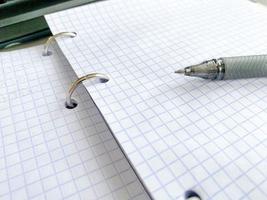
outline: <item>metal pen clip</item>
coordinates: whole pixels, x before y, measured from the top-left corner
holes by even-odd
[[[99,78],[99,79],[101,83],[105,83],[105,82],[109,81],[109,77],[107,75],[100,73],[92,73],[88,74],[79,78],[74,82],[72,84],[69,89],[66,99],[65,106],[66,108],[71,109],[75,108],[78,104],[76,100],[71,98],[71,97],[73,93],[80,83],[86,80],[94,78]]]
[[[54,35],[49,37],[45,43],[43,53],[42,55],[44,56],[48,56],[52,55],[52,52],[50,51],[49,50],[50,45],[52,41],[59,37],[60,37],[64,36],[73,38],[76,37],[77,33],[75,32],[62,32],[58,33]]]

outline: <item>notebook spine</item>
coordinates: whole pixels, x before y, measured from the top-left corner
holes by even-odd
[[[53,54],[51,53],[53,52],[49,51],[49,48],[52,42],[53,41],[57,38],[62,37],[68,37],[73,38],[77,36],[77,33],[75,32],[62,32],[58,33],[54,35],[49,37],[45,43],[43,51],[43,55],[42,53],[43,56],[49,56]]]

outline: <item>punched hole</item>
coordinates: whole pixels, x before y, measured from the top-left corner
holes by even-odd
[[[47,52],[43,52],[42,55],[45,56],[49,56],[53,54],[51,50],[50,52],[49,49]]]
[[[65,103],[65,107],[68,109],[72,109],[76,107],[77,107],[78,103],[75,99],[71,99],[69,105],[66,101]]]
[[[100,83],[105,83],[109,81],[109,79],[105,78],[101,78],[99,79]]]
[[[201,200],[201,198],[199,194],[193,190],[187,190],[185,193],[185,200]]]

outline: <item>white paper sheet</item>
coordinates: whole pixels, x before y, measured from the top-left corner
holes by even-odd
[[[45,16],[53,33],[64,31],[75,31],[79,34],[73,39],[58,39],[58,43],[79,77],[93,71],[104,72],[112,78],[108,83],[95,85],[85,84],[92,97],[147,188],[155,199],[183,199],[185,191],[192,189],[199,193],[203,199],[265,199],[267,195],[267,93],[266,78],[228,81],[211,81],[182,77],[173,73],[176,69],[200,62],[206,59],[228,56],[259,54],[267,54],[267,9],[259,4],[244,0],[110,0],[68,10]]]
[[[110,132],[103,119],[84,87],[80,86],[75,92],[74,97],[79,103],[75,109],[69,110],[64,107],[66,93],[70,85],[77,77],[64,56],[57,46],[51,49],[54,55],[47,57],[42,56],[43,45],[30,48],[0,53],[0,164],[0,199],[6,200],[10,199],[15,200],[43,199],[52,200],[66,199],[107,200],[117,200],[134,199],[138,200],[149,199],[143,188]]]

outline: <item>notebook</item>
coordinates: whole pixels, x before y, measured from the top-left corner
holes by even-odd
[[[69,110],[65,108],[64,104],[68,87],[77,77],[57,45],[50,48],[54,56],[48,57],[42,57],[43,45],[24,49],[0,53],[0,84],[0,163],[0,200],[12,199],[27,200],[41,199],[57,200],[61,199],[68,200],[80,199],[93,200],[118,200],[132,199],[141,200],[149,198],[113,137],[91,98],[84,87],[80,86],[75,92],[74,96],[79,102],[79,106],[74,110]]]
[[[52,14],[46,16],[49,26],[54,34],[64,31],[77,31],[77,38],[58,38],[57,42],[77,75],[82,76],[91,72],[102,72],[110,76],[110,81],[104,84],[92,84],[84,82],[85,86],[138,175],[151,195],[155,199],[184,199],[186,192],[193,191],[200,195],[202,199],[267,199],[267,91],[266,78],[222,81],[210,81],[179,76],[174,71],[185,66],[198,63],[206,59],[230,56],[261,54],[267,54],[267,21],[266,8],[259,4],[244,0],[113,0],[100,2]]]

